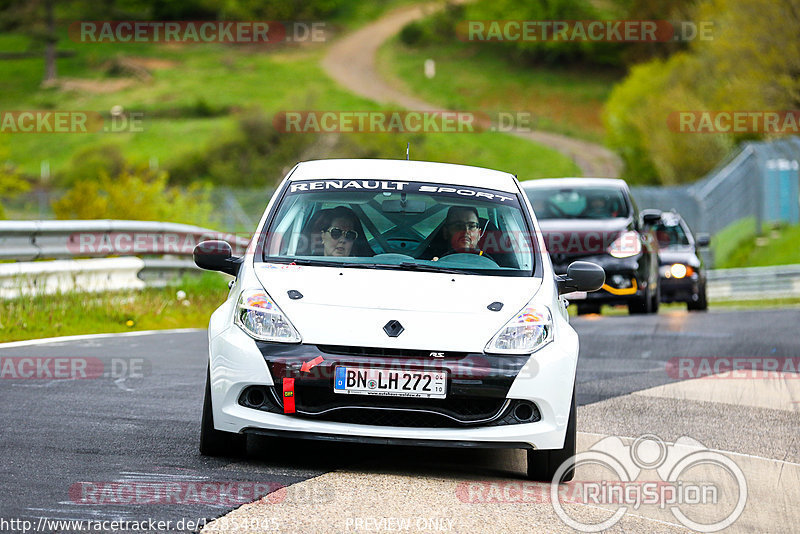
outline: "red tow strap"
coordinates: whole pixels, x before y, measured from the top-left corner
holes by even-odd
[[[295,378],[283,378],[283,401],[284,413],[295,413],[294,379]]]

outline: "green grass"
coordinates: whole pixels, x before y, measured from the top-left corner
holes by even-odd
[[[379,54],[379,68],[419,96],[450,109],[498,111],[530,111],[535,118],[535,128],[556,132],[601,143],[605,134],[601,118],[602,107],[613,85],[622,78],[622,73],[608,69],[534,67],[515,65],[494,51],[478,44],[457,43],[432,45],[421,48],[410,48],[394,38],[382,47]],[[436,75],[432,80],[424,77],[423,66],[425,59],[433,59],[436,63]]]
[[[77,52],[74,57],[58,59],[60,77],[94,81],[96,88],[117,80],[108,74],[108,63],[118,57],[137,58],[141,61],[161,61],[157,68],[151,68],[152,80],[134,82],[131,86],[109,93],[39,88],[43,60],[34,58],[0,62],[0,110],[44,109],[84,110],[106,112],[116,104],[127,110],[144,112],[143,131],[130,133],[56,134],[11,134],[1,141],[9,147],[3,157],[28,175],[38,176],[42,160],[49,160],[52,174],[62,171],[76,152],[90,145],[118,144],[127,158],[136,163],[146,163],[155,158],[163,168],[192,152],[201,152],[236,128],[237,119],[256,107],[269,114],[284,110],[380,110],[375,103],[348,93],[326,77],[319,64],[326,46],[294,48],[233,47],[221,45],[195,45],[169,46],[144,43],[102,44],[74,43],[64,36],[59,47]],[[576,173],[575,163],[555,151],[498,133],[487,132],[478,134],[426,134],[413,155],[420,159],[464,163],[509,170],[525,178]],[[404,157],[406,141],[421,138],[389,134],[373,134],[387,137],[378,144],[397,148],[396,157]],[[0,35],[0,51],[25,50],[27,40],[15,34]],[[198,108],[210,108],[222,116],[208,117],[164,118],[165,114],[180,112],[190,115]],[[281,177],[254,177],[254,183],[272,183]]]
[[[755,223],[754,218],[750,217],[741,220],[729,226],[713,237],[712,244],[714,251],[716,268],[735,268],[780,265],[800,264],[800,226],[774,226],[765,224],[761,236],[755,236]]]
[[[747,242],[754,240],[756,233],[755,219],[752,217],[746,217],[728,226],[714,235],[711,241],[711,246],[714,257],[714,266],[717,268],[724,268],[729,265],[730,259],[733,254]]]
[[[215,273],[205,273],[201,276],[187,276],[179,283],[163,288],[147,288],[140,291],[127,291],[100,293],[70,293],[3,300],[0,304],[0,342],[4,342],[38,338],[95,333],[113,333],[139,330],[207,327],[210,314],[225,300],[228,290],[225,280]],[[187,304],[179,300],[176,295],[179,290],[185,291]]]

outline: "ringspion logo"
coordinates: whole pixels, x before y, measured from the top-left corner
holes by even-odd
[[[549,487],[550,501],[558,517],[567,525],[580,532],[602,532],[616,525],[629,510],[638,510],[644,506],[668,510],[679,523],[695,531],[707,533],[719,531],[732,525],[743,513],[748,498],[748,484],[743,471],[732,459],[718,451],[710,450],[693,438],[683,436],[670,445],[655,435],[642,435],[627,446],[619,437],[612,436],[601,440],[563,463],[556,472]],[[584,515],[574,513],[574,509],[562,505],[577,502],[605,508],[614,513],[597,523],[587,522]],[[572,488],[564,492],[565,484],[558,483],[567,471],[572,469],[578,474],[589,472],[597,474],[590,480],[575,479],[565,485]],[[701,516],[697,512],[702,509],[709,512]]]

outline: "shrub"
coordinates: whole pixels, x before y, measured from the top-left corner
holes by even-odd
[[[150,220],[208,225],[211,217],[212,207],[210,200],[210,185],[196,183],[184,189],[168,186],[168,175],[164,172],[153,172],[145,168],[126,168],[116,176],[112,177],[102,170],[98,179],[85,179],[77,181],[65,195],[53,202],[53,209],[58,219],[99,219],[108,218],[134,220]]]
[[[257,111],[252,111],[242,116],[239,120],[237,131],[226,139],[215,141],[203,151],[186,156],[170,166],[170,175],[174,183],[189,183],[198,179],[207,180],[217,185],[240,186],[248,186],[272,185],[281,178],[285,168],[301,159],[301,155],[306,148],[312,145],[317,135],[312,134],[283,134],[275,128],[270,118]]]
[[[91,145],[81,149],[74,154],[67,169],[56,176],[56,183],[61,186],[69,187],[81,180],[95,179],[103,173],[112,176],[119,175],[124,169],[126,165],[125,158],[119,146],[115,144],[101,144],[99,145]]]

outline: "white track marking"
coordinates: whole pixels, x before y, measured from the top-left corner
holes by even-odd
[[[0,343],[0,349],[39,345],[95,339],[101,339],[113,337],[131,337],[162,334],[188,333],[205,331],[205,329],[197,328],[186,328],[184,329],[150,330],[114,333],[89,334],[46,338]]]

